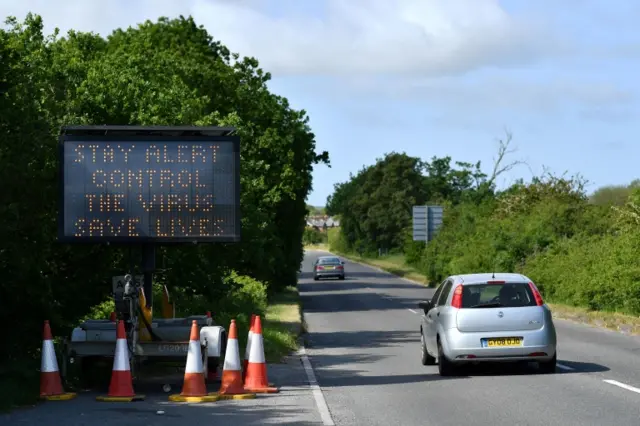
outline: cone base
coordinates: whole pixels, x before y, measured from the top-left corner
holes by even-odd
[[[245,388],[246,393],[247,392],[254,393],[258,393],[262,394],[267,393],[279,393],[279,388],[275,387],[265,387],[263,388]]]
[[[102,402],[131,402],[144,401],[146,397],[145,395],[133,395],[135,396],[130,396],[126,397],[122,396],[98,396],[97,395],[96,400]]]
[[[41,395],[40,398],[44,400],[53,401],[64,401],[73,399],[78,395],[75,393],[61,393],[63,394],[55,395]]]
[[[215,392],[213,392],[208,395],[214,395],[218,396],[220,400],[241,400],[254,399],[257,397],[256,393],[252,393],[230,394],[222,394]]]
[[[175,394],[169,396],[168,400],[172,402],[180,402],[195,403],[212,402],[217,402],[220,398],[219,396],[214,394],[210,394],[202,396],[183,396],[179,394]]]

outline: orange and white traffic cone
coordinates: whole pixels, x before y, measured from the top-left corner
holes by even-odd
[[[107,396],[98,396],[96,400],[107,402],[124,402],[141,401],[145,399],[145,395],[136,395],[133,388],[133,383],[130,365],[130,361],[124,322],[121,320],[117,320],[116,345],[111,380]]]
[[[275,393],[279,391],[278,388],[269,386],[267,375],[267,369],[264,350],[264,346],[262,332],[262,328],[260,316],[256,316],[254,324],[253,334],[252,338],[246,377],[245,382],[245,391],[255,393]]]
[[[203,363],[199,329],[196,320],[193,320],[190,335],[183,386],[180,394],[170,395],[169,400],[175,402],[214,402],[220,398],[216,395],[208,395],[206,387],[204,367]]]
[[[253,329],[256,315],[252,313],[251,318],[249,325],[249,329],[246,348],[245,350],[245,354],[243,362],[243,369],[242,374],[243,382],[246,378],[247,367],[249,360],[251,344],[252,339],[253,335]]]
[[[255,398],[255,393],[248,393],[244,390],[239,350],[237,328],[235,320],[231,320],[224,362],[221,387],[217,394],[223,399],[244,399]]]
[[[45,320],[44,325],[41,361],[40,397],[47,400],[68,400],[72,399],[77,395],[74,393],[68,393],[64,391],[59,370],[53,342],[52,334],[49,321]]]

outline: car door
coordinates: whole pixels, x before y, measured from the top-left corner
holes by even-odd
[[[430,334],[430,339],[429,344],[431,348],[437,348],[437,343],[436,338],[440,321],[441,310],[443,306],[447,300],[452,287],[452,280],[448,279],[442,284],[442,289],[437,300],[434,300],[434,306],[429,312],[427,316],[431,320],[430,327],[431,327]]]
[[[422,318],[423,324],[423,334],[428,348],[430,352],[435,353],[435,347],[433,342],[435,342],[435,335],[432,331],[436,329],[432,325],[435,318],[433,314],[434,306],[428,312],[423,314]],[[437,302],[446,281],[446,280],[439,285],[434,294],[431,300],[433,306]]]

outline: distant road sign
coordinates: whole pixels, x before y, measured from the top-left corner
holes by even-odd
[[[413,241],[425,241],[427,242],[433,240],[441,228],[443,220],[443,206],[413,206]]]

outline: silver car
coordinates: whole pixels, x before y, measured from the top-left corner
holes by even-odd
[[[440,376],[455,374],[456,366],[466,363],[527,361],[537,361],[540,370],[544,373],[555,373],[557,356],[556,345],[556,333],[551,312],[534,283],[525,275],[509,273],[483,273],[452,276],[443,281],[436,290],[431,300],[423,301],[417,305],[424,311],[420,325],[422,365],[438,365]]]
[[[335,256],[319,256],[313,265],[314,271],[314,280],[318,281],[321,278],[329,278],[334,277],[344,281],[345,277],[345,270],[344,268],[345,262]]]

